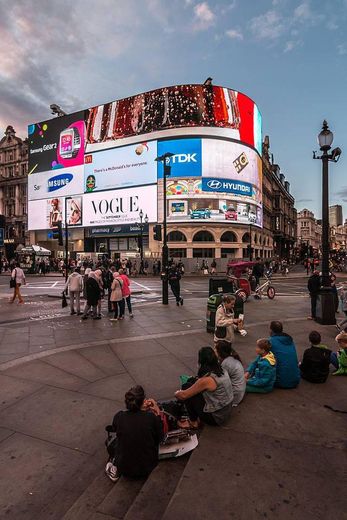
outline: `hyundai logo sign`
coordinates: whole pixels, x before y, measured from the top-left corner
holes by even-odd
[[[63,174],[57,175],[56,176],[52,177],[48,180],[48,192],[56,191],[57,190],[64,187],[71,182],[73,178],[73,174],[67,173]]]
[[[223,183],[217,180],[209,180],[207,183],[208,188],[212,189],[213,190],[217,190],[221,188]]]

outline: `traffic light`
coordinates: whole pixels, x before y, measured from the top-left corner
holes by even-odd
[[[160,224],[158,224],[153,227],[153,236],[154,240],[158,241],[162,241],[162,228]]]
[[[52,233],[53,239],[57,239],[60,246],[63,246],[63,239],[62,226],[62,222],[60,221],[58,221],[54,227],[52,229]]]
[[[166,177],[171,175],[171,170],[170,159],[168,156],[164,161],[164,176]]]

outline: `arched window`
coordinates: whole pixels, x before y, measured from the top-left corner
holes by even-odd
[[[242,238],[242,242],[245,243],[249,243],[250,241],[250,236],[248,232],[244,234]]]
[[[214,241],[214,237],[213,236],[209,231],[203,230],[202,231],[198,231],[194,236],[193,238],[193,242],[212,242]]]
[[[220,239],[222,243],[223,242],[237,242],[237,238],[235,234],[231,231],[227,231],[223,233]]]
[[[178,242],[185,241],[186,243],[187,239],[186,236],[180,231],[175,230],[168,233],[167,237],[167,241],[170,242]]]

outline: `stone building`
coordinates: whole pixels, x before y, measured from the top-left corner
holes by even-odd
[[[290,183],[285,179],[285,175],[281,171],[279,165],[274,163],[273,159],[273,155],[270,151],[270,144],[269,137],[265,136],[263,144],[262,156],[263,168],[263,209],[264,233],[266,229],[272,234],[273,240],[273,255],[282,258],[289,258],[293,255],[293,251],[297,238],[297,211],[294,206],[295,200],[290,191]]]
[[[305,208],[298,212],[297,219],[297,241],[299,249],[309,254],[310,252],[306,249],[311,247],[313,251],[319,252],[321,246],[322,236],[322,228],[321,224],[315,217],[313,212]]]
[[[332,205],[334,206],[329,206],[329,222],[330,226],[339,227],[337,226],[342,226],[343,222],[343,215],[342,206],[340,205]]]
[[[25,245],[28,240],[27,229],[27,183],[28,161],[28,144],[27,139],[23,140],[16,136],[16,132],[12,126],[7,126],[4,137],[0,140],[0,215],[4,216],[4,227],[5,231],[4,236],[4,253],[7,258],[12,258],[16,249]]]

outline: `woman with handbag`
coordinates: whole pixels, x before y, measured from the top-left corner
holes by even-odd
[[[10,288],[13,288],[14,290],[13,296],[9,303],[14,303],[14,302],[18,296],[19,304],[24,304],[24,301],[22,296],[20,290],[21,285],[25,285],[26,283],[26,279],[23,271],[20,267],[20,263],[16,263],[14,269],[12,270],[10,284]]]
[[[217,308],[215,322],[215,326],[214,341],[216,342],[222,339],[231,343],[234,343],[234,332],[242,322],[240,319],[235,319],[233,310],[235,305],[236,297],[232,295],[227,295],[223,297],[221,305]]]

